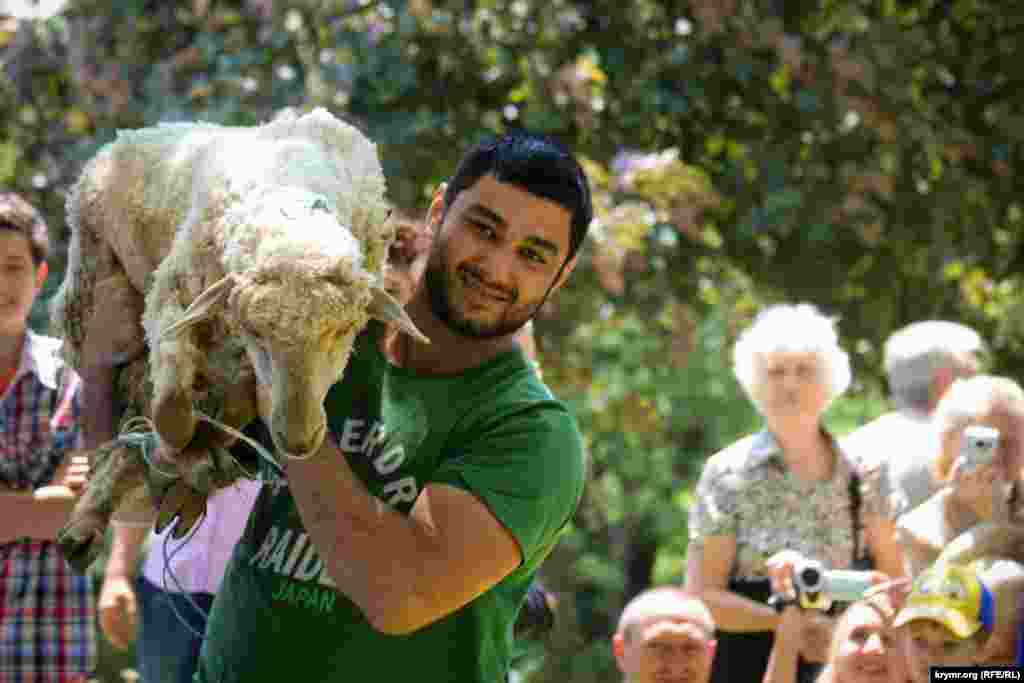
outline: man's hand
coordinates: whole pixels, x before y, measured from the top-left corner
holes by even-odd
[[[89,457],[80,451],[70,451],[55,473],[52,481],[53,485],[66,487],[77,494],[81,493],[89,479],[91,469]]]
[[[70,451],[65,457],[64,461],[59,465],[50,484],[36,489],[33,493],[33,497],[37,500],[69,500],[77,498],[82,494],[90,474],[90,459],[80,451]]]
[[[122,574],[106,574],[98,603],[101,628],[108,641],[118,649],[126,650],[135,638],[137,623],[136,611],[137,607],[136,596],[129,578]]]

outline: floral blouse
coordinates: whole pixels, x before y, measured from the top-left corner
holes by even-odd
[[[784,463],[780,446],[770,432],[762,431],[740,440],[709,458],[704,467],[697,486],[694,503],[689,511],[690,543],[699,547],[706,536],[731,536],[736,538],[736,556],[731,577],[744,579],[767,576],[766,561],[778,551],[789,549],[822,562],[829,569],[849,569],[853,558],[854,538],[850,483],[857,466],[840,448],[832,436],[828,436],[838,457],[832,478],[827,481],[806,483],[793,476]],[[860,511],[862,530],[865,505],[862,501]],[[864,481],[857,490],[864,495]],[[862,532],[860,548],[864,551]]]

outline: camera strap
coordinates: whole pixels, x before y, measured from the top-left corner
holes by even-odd
[[[874,563],[869,551],[863,547],[862,537],[863,533],[863,526],[861,522],[861,512],[862,502],[860,486],[860,476],[852,466],[850,472],[850,478],[848,491],[849,495],[853,538],[853,555],[851,565],[851,569],[861,570],[874,568]]]

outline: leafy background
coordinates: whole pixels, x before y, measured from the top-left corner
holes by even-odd
[[[0,9],[0,183],[41,205],[60,244],[46,296],[57,286],[67,248],[63,198],[84,162],[120,130],[182,119],[257,125],[284,108],[323,106],[361,126],[378,143],[393,203],[418,212],[464,151],[484,135],[523,125],[557,135],[586,160],[599,214],[571,285],[546,307],[536,325],[546,380],[577,412],[590,451],[590,484],[574,525],[544,568],[544,579],[561,597],[557,629],[521,665],[533,681],[617,681],[607,642],[623,602],[647,585],[680,580],[686,549],[686,508],[703,459],[759,423],[732,377],[729,354],[735,335],[766,302],[811,301],[835,317],[856,368],[857,384],[827,417],[840,434],[885,410],[879,350],[889,332],[913,320],[939,316],[973,324],[990,342],[992,371],[1018,377],[1024,360],[1021,145],[1024,134],[1021,63],[1024,4],[979,0],[633,0],[461,0],[293,0],[194,0],[170,3],[153,0],[8,0]],[[105,650],[103,680],[114,681],[130,658]],[[46,328],[45,301],[39,302],[33,323]]]

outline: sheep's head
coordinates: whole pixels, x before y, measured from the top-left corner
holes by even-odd
[[[382,278],[363,269],[359,242],[320,203],[307,201],[308,213],[296,208],[283,223],[261,223],[244,238],[251,241],[228,256],[239,261],[229,265],[229,274],[198,297],[176,329],[221,310],[227,322],[240,336],[262,386],[270,388],[269,427],[276,447],[287,454],[308,454],[319,448],[327,431],[323,403],[328,389],[341,378],[355,338],[371,317],[398,324],[411,334],[425,340],[399,305],[384,289]]]

